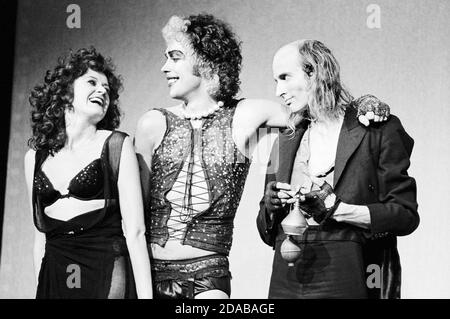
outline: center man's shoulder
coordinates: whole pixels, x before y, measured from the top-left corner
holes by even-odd
[[[154,108],[147,111],[139,118],[137,126],[137,130],[140,131],[157,131],[161,129],[165,129],[166,121],[164,113],[160,108]]]

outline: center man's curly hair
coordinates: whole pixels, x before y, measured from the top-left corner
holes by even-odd
[[[162,31],[164,39],[167,41],[174,39],[178,41],[187,39],[186,43],[193,49],[196,61],[194,68],[194,74],[202,77],[211,81],[209,94],[218,101],[224,101],[225,104],[237,95],[240,85],[240,81],[239,76],[241,69],[242,58],[241,53],[241,43],[228,24],[221,20],[209,14],[200,14],[184,17],[172,16]],[[180,34],[186,38],[180,39]]]
[[[28,145],[35,150],[43,150],[53,154],[57,152],[64,146],[67,137],[66,133],[65,110],[73,108],[72,104],[73,100],[73,84],[75,80],[86,73],[89,69],[104,74],[107,78],[110,90],[109,94],[110,104],[104,117],[97,125],[97,129],[113,130],[119,126],[121,113],[118,105],[119,92],[122,88],[122,81],[121,77],[114,74],[115,68],[110,58],[104,58],[93,46],[88,49],[82,48],[75,52],[71,51],[67,56],[59,58],[57,66],[52,70],[47,70],[43,84],[35,86],[30,95],[29,99],[32,109],[31,113],[32,137],[28,140]]]

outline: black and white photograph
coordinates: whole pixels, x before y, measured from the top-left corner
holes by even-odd
[[[448,211],[450,138],[450,1],[440,0],[17,0],[5,5],[5,52],[11,56],[1,84],[4,97],[0,189],[0,299],[174,299],[172,313],[204,317],[222,311],[247,318],[252,314],[277,316],[275,299],[450,299],[450,215]],[[186,301],[193,300],[231,300],[230,308],[190,308]]]

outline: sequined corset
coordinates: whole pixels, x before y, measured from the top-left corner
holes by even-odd
[[[250,162],[237,148],[232,138],[232,121],[237,102],[233,100],[233,106],[221,109],[204,120],[203,126],[198,132],[198,136],[200,148],[200,159],[204,173],[209,196],[209,207],[196,215],[187,223],[185,233],[181,239],[182,243],[195,247],[228,255],[232,243],[233,223],[248,173]],[[186,160],[189,156],[195,134],[190,121],[179,117],[164,109],[158,109],[166,116],[166,131],[160,146],[156,149],[152,159],[152,176],[150,182],[151,195],[150,202],[146,204],[146,218],[147,234],[150,242],[164,246],[169,238],[169,233],[167,225],[171,211],[171,205],[165,196],[172,188]]]

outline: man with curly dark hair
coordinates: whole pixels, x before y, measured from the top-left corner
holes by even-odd
[[[35,227],[34,258],[36,278],[38,282],[36,298],[70,299],[75,298],[136,298],[152,298],[152,290],[150,266],[145,237],[145,227],[138,164],[132,143],[126,133],[113,130],[120,124],[119,93],[123,82],[114,73],[114,67],[110,59],[105,58],[93,48],[71,52],[66,58],[60,58],[54,70],[47,72],[43,84],[33,88],[29,101],[32,107],[31,118],[33,135],[29,141],[30,149],[25,156],[25,171]]]
[[[135,137],[135,146],[140,160],[148,243],[151,252],[154,281],[155,298],[230,298],[230,275],[227,257],[231,248],[234,217],[240,201],[250,164],[249,154],[253,151],[247,144],[261,126],[286,127],[289,115],[284,106],[270,101],[250,99],[236,99],[240,83],[239,76],[242,60],[239,40],[226,23],[209,14],[199,14],[186,17],[172,16],[162,31],[167,47],[165,54],[167,59],[161,70],[166,75],[170,96],[183,102],[173,107],[153,109],[144,114],[139,121]]]

